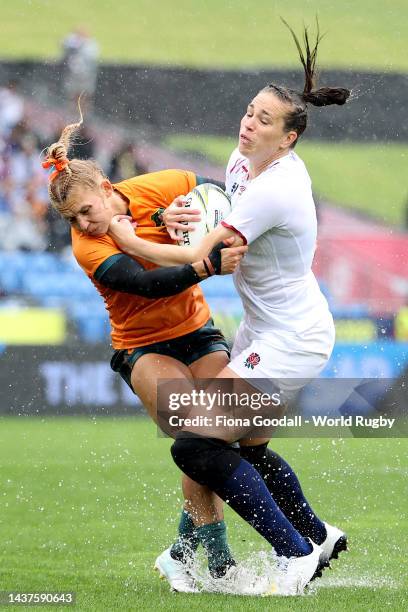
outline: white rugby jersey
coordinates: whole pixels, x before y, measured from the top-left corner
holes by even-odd
[[[249,248],[234,275],[234,282],[243,302],[247,323],[253,330],[263,332],[284,330],[298,334],[317,327],[325,326],[331,319],[326,299],[321,292],[311,268],[316,245],[317,225],[315,206],[312,195],[310,178],[303,162],[293,151],[273,162],[258,176],[250,181],[248,160],[236,149],[231,155],[226,172],[226,190],[232,201],[232,211],[222,223],[242,235]]]

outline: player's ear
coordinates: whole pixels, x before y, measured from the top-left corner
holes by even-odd
[[[298,136],[297,132],[293,130],[292,130],[288,132],[287,132],[283,141],[281,144],[283,148],[291,147],[293,143],[294,143]]]
[[[100,185],[101,189],[105,196],[109,197],[113,192],[113,188],[111,183],[108,178],[104,178],[101,183]]]

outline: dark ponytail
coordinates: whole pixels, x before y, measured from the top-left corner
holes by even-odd
[[[298,137],[303,133],[307,125],[307,103],[319,107],[331,105],[344,105],[350,95],[350,90],[343,88],[324,87],[319,89],[315,89],[317,78],[316,64],[318,47],[323,35],[320,35],[319,24],[316,17],[317,30],[315,44],[311,46],[309,38],[308,29],[304,27],[303,35],[304,51],[293,30],[285,20],[281,18],[282,21],[291,33],[299,54],[299,57],[304,69],[305,82],[302,94],[286,87],[273,84],[270,84],[260,91],[273,93],[290,107],[285,116],[285,129],[288,131],[296,131]],[[294,147],[298,139],[296,139],[291,147]]]
[[[333,88],[326,87],[314,90],[307,93],[303,93],[302,98],[306,103],[310,103],[315,106],[321,107],[335,104],[338,105],[344,105],[350,95],[350,90],[343,88]]]
[[[350,90],[343,88],[323,88],[316,90],[314,89],[316,84],[317,79],[316,64],[318,47],[323,37],[320,33],[318,18],[316,16],[316,39],[313,48],[310,46],[309,36],[307,27],[304,27],[303,36],[305,52],[302,47],[294,31],[282,17],[281,20],[291,33],[296,46],[298,50],[300,60],[303,66],[305,75],[305,84],[301,97],[305,102],[310,103],[316,106],[325,106],[334,104],[343,105],[350,95]]]

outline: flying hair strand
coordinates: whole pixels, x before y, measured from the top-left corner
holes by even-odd
[[[309,38],[308,28],[304,27],[303,35],[305,51],[303,50],[298,38],[289,24],[281,16],[280,18],[284,25],[289,29],[298,51],[300,59],[304,69],[305,77],[305,82],[303,94],[308,94],[314,89],[317,78],[316,67],[317,53],[318,47],[325,34],[320,35],[320,32],[318,17],[316,15],[316,40],[312,49]]]

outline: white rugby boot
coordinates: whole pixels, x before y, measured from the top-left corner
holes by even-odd
[[[300,557],[294,557],[288,558],[275,556],[277,563],[276,571],[274,575],[275,579],[272,583],[269,592],[264,593],[265,596],[272,595],[299,595],[303,594],[305,588],[315,576],[321,575],[320,563],[321,564],[320,558],[322,553],[321,547],[309,540],[314,549],[307,555]]]
[[[166,579],[169,583],[172,591],[178,592],[191,593],[199,592],[194,579],[189,573],[186,564],[172,558],[170,554],[170,547],[157,557],[154,565],[154,569],[159,572],[161,578]]]
[[[336,527],[332,526],[325,522],[324,523],[326,530],[326,538],[320,545],[322,549],[322,558],[323,562],[327,565],[332,558],[337,559],[340,552],[347,550],[347,537],[345,533]]]
[[[270,579],[266,576],[260,576],[250,569],[238,564],[230,566],[224,575],[219,577],[209,577],[205,582],[204,591],[209,592],[242,595],[256,596],[263,595],[270,587]]]

